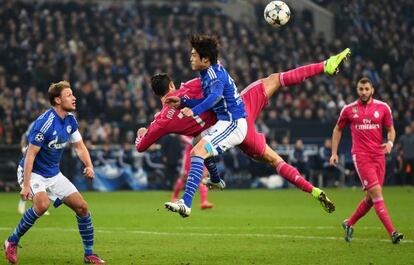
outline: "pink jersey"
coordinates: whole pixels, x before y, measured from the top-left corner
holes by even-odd
[[[154,116],[154,120],[150,125],[145,136],[136,138],[136,148],[139,152],[143,152],[159,139],[164,136],[172,133],[194,137],[198,135],[203,131],[213,125],[217,122],[216,116],[211,110],[195,117],[183,117],[179,110],[170,106],[163,104],[163,109]],[[182,83],[180,89],[168,95],[169,96],[173,96],[193,98],[195,99],[203,97],[201,87],[201,82],[200,78],[196,78],[184,83]]]
[[[345,106],[342,110],[338,119],[337,126],[341,129],[345,128],[348,123],[350,124],[352,139],[352,154],[379,154],[384,155],[383,149],[381,146],[383,142],[383,127],[389,128],[393,126],[392,116],[390,107],[384,102],[375,99],[365,105],[359,100]]]

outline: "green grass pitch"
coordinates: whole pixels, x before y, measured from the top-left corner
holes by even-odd
[[[210,192],[209,198],[215,205],[214,209],[202,211],[198,209],[199,199],[195,198],[192,214],[189,218],[183,219],[177,214],[165,211],[163,203],[169,200],[170,192],[127,192],[103,193],[87,192],[83,194],[90,206],[95,230],[95,251],[110,264],[258,264],[414,264],[414,189],[406,187],[388,188],[383,190],[387,207],[393,222],[397,229],[405,234],[405,240],[399,245],[392,245],[388,235],[372,209],[355,227],[354,239],[351,245],[345,242],[340,224],[355,208],[363,196],[361,189],[327,189],[328,196],[336,203],[337,210],[332,214],[327,214],[311,196],[296,189],[280,190],[230,190]],[[20,240],[19,257],[19,264],[82,264],[82,247],[74,215],[65,205],[51,211],[51,215],[42,217],[30,231]],[[17,193],[0,193],[0,235],[1,243],[10,234],[20,219],[16,211],[18,198]],[[3,253],[0,264],[6,264]]]

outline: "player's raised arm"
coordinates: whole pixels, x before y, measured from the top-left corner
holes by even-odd
[[[168,133],[167,131],[163,129],[167,125],[162,125],[160,121],[154,120],[151,124],[148,129],[144,128],[140,128],[137,132],[137,136],[135,142],[135,146],[137,151],[139,152],[143,152],[147,150],[148,148],[162,137]]]

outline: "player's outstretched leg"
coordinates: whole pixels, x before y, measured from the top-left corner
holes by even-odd
[[[271,166],[275,168],[279,175],[297,187],[308,193],[311,193],[312,196],[320,202],[323,208],[326,212],[331,213],[335,210],[335,206],[333,202],[329,199],[324,191],[314,186],[303,177],[296,168],[292,166],[287,163],[273,150],[267,145],[266,145],[264,154],[261,159],[265,162]]]
[[[324,73],[328,75],[333,75],[339,72],[339,69],[342,63],[350,56],[351,52],[349,48],[336,55],[334,55],[322,62],[309,64],[302,66],[286,71],[272,74],[262,80],[265,88],[265,93],[268,98],[272,96],[277,92],[280,87],[288,87],[297,85],[302,83],[309,78],[313,77],[320,74]]]
[[[351,55],[351,50],[348,48],[344,49],[342,52],[336,55],[332,56],[328,59],[325,62],[324,68],[324,72],[329,75],[334,75],[338,73],[340,65]]]

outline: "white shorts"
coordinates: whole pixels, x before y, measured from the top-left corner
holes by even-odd
[[[201,134],[202,139],[203,139],[209,143],[212,150],[207,150],[211,153],[212,152],[214,156],[221,154],[228,149],[238,145],[242,143],[246,136],[247,132],[247,123],[245,118],[243,118],[233,121],[229,121],[219,120],[216,124],[209,128],[203,131]]]
[[[30,179],[30,187],[32,196],[39,192],[46,192],[50,200],[54,202],[54,206],[57,207],[62,204],[64,199],[73,193],[78,191],[76,187],[60,172],[56,176],[48,178],[42,176],[38,174],[32,172]],[[17,177],[19,185],[23,188],[23,169],[20,165],[17,170]]]

